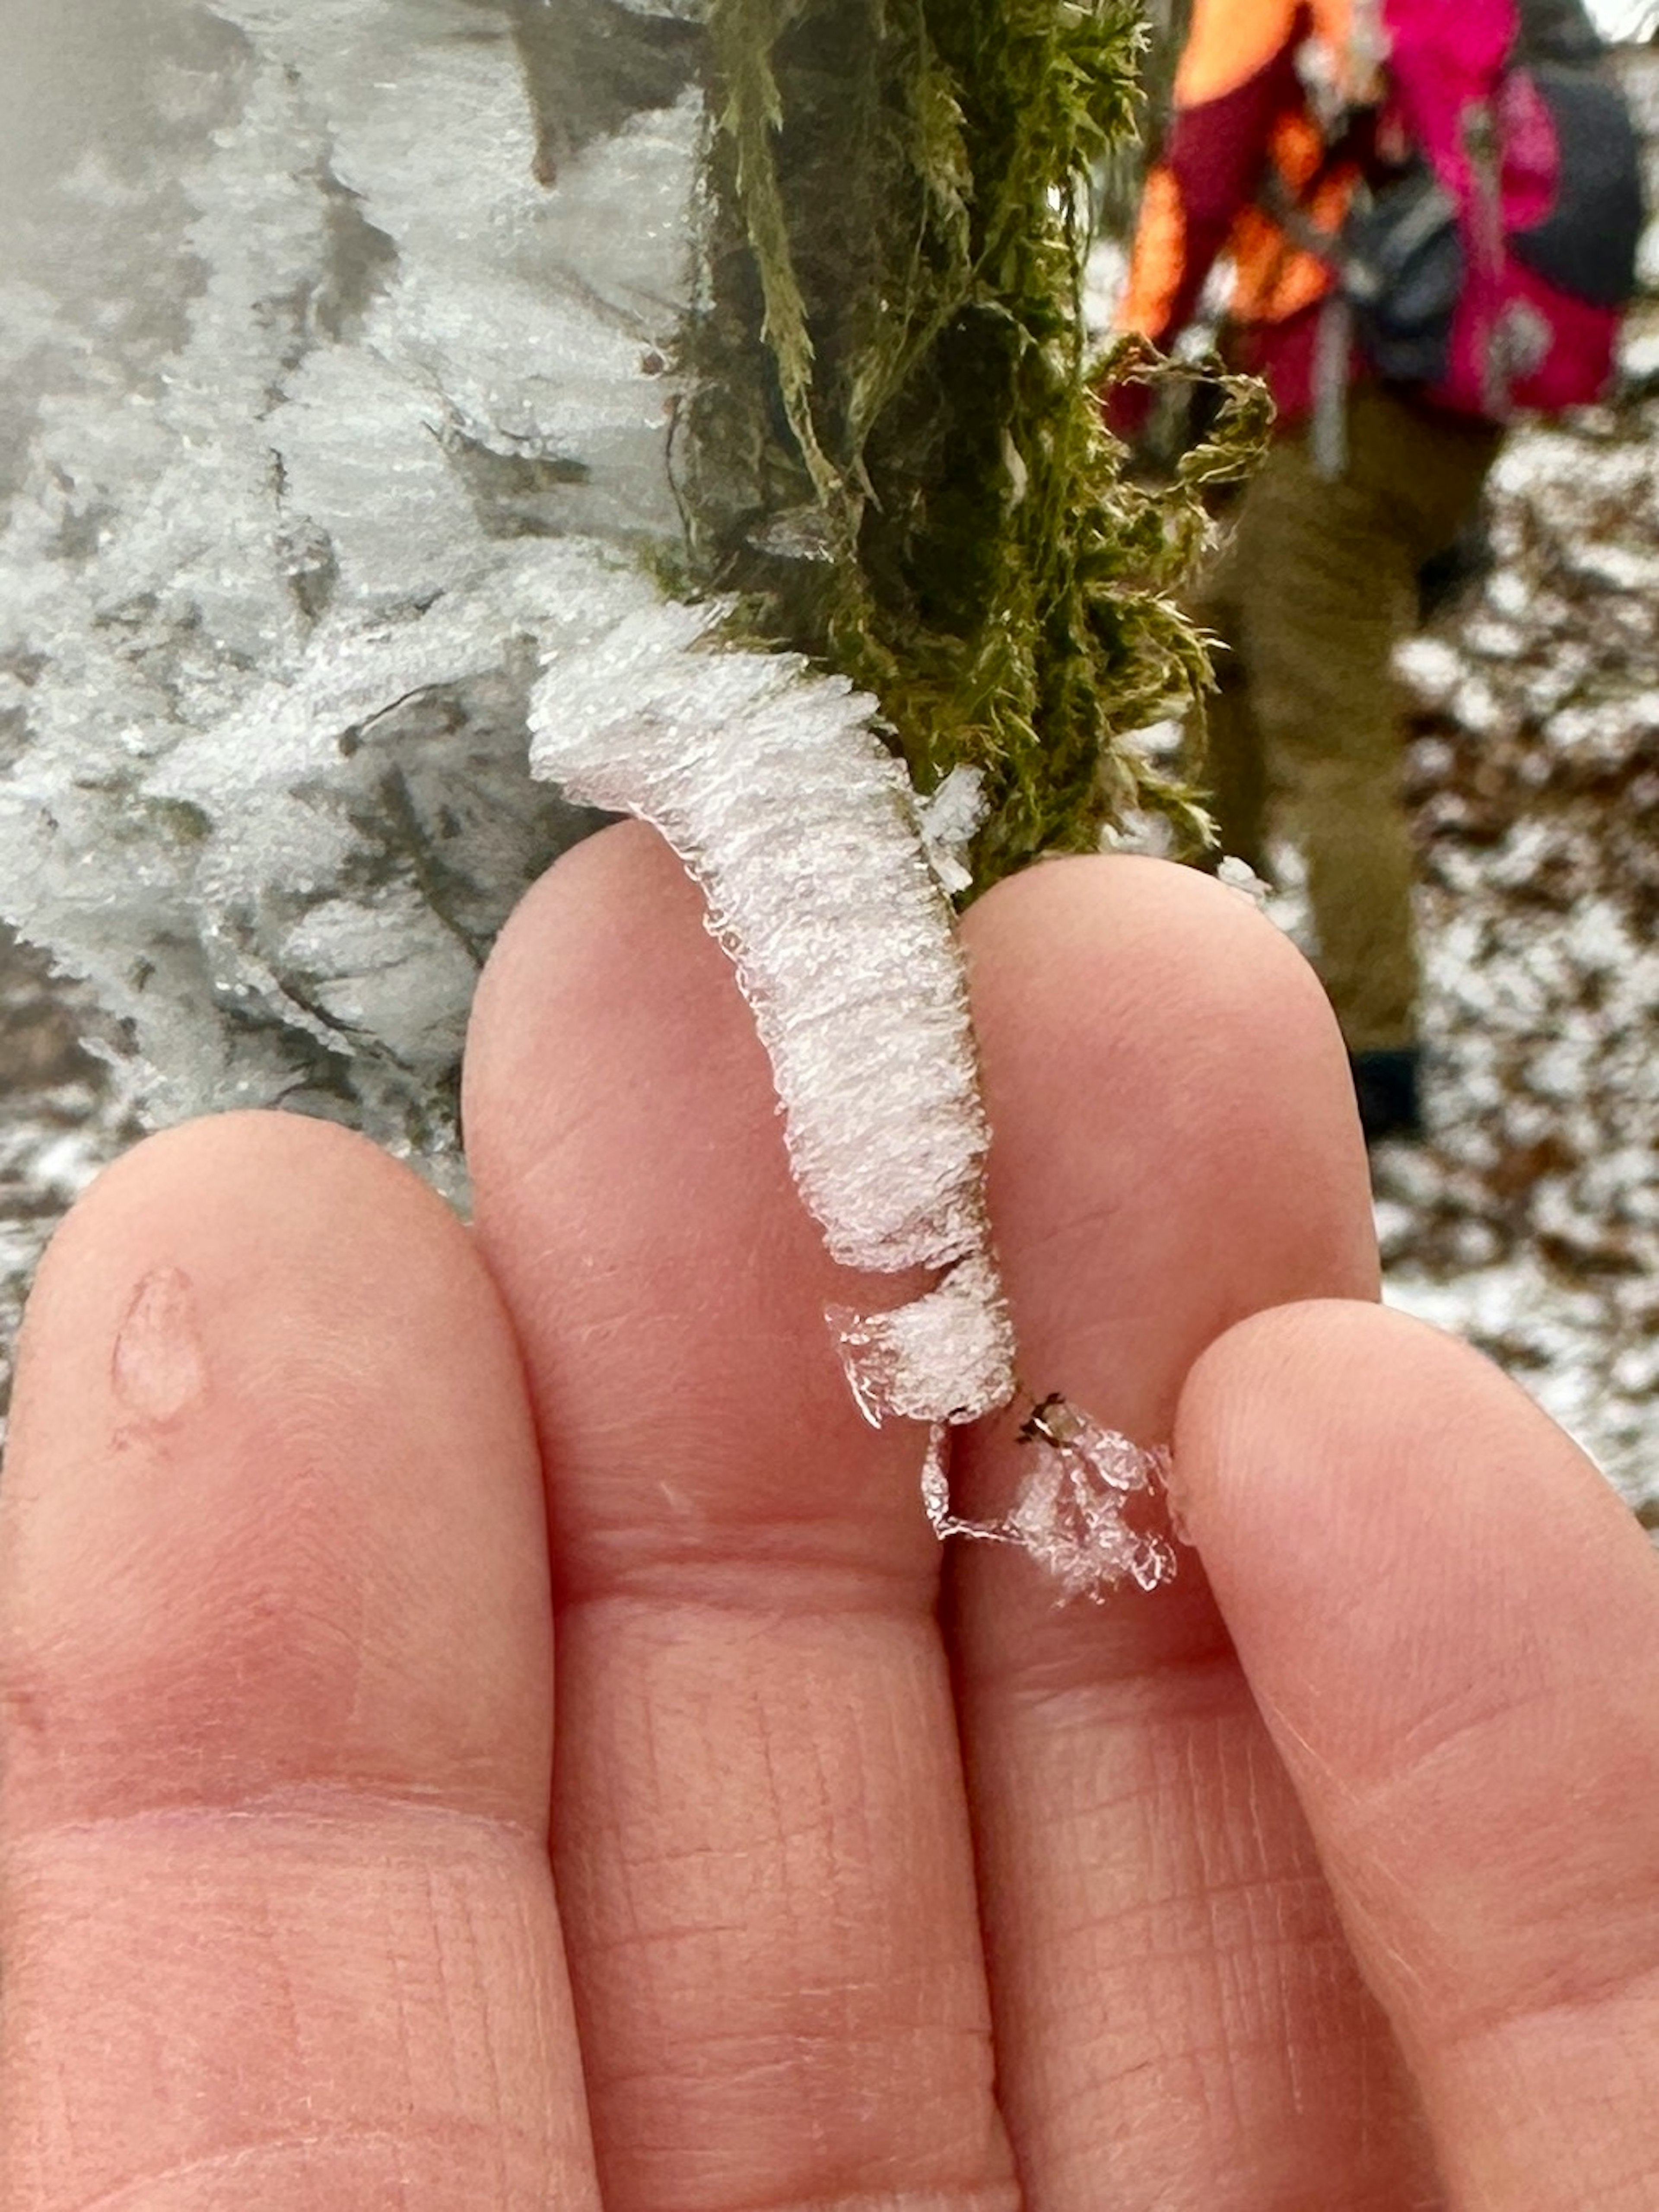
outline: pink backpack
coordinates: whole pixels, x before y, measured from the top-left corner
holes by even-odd
[[[1331,255],[1353,316],[1357,343],[1376,374],[1454,410],[1502,422],[1525,410],[1551,411],[1599,399],[1610,384],[1620,319],[1635,289],[1637,253],[1644,222],[1640,149],[1626,100],[1580,9],[1553,0],[1382,0],[1385,93],[1375,122],[1380,161]]]

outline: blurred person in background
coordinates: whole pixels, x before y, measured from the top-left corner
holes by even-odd
[[[1208,278],[1224,255],[1232,270],[1223,347],[1231,364],[1263,377],[1277,406],[1277,433],[1266,463],[1243,494],[1224,550],[1200,587],[1197,611],[1221,643],[1201,769],[1224,849],[1268,878],[1270,804],[1280,796],[1306,866],[1319,970],[1343,1028],[1367,1140],[1420,1135],[1420,964],[1413,917],[1413,849],[1402,802],[1403,708],[1392,666],[1395,648],[1418,620],[1419,574],[1444,559],[1474,523],[1507,422],[1517,411],[1596,398],[1610,376],[1619,311],[1631,295],[1641,214],[1637,143],[1581,0],[1466,0],[1457,11],[1415,0],[1197,0],[1176,78],[1170,126],[1145,188],[1121,326],[1166,351],[1197,317]],[[1108,394],[1108,420],[1133,442],[1151,409],[1147,386],[1129,383]]]

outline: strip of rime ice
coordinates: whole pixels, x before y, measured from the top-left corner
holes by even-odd
[[[944,1268],[942,1279],[922,1297],[884,1313],[833,1308],[829,1315],[857,1401],[872,1422],[893,1414],[933,1424],[922,1494],[936,1532],[1019,1545],[1054,1577],[1063,1595],[1096,1595],[1127,1577],[1149,1589],[1174,1571],[1170,1547],[1127,1522],[1126,1501],[1156,1487],[1160,1460],[1056,1399],[1038,1408],[1021,1434],[1030,1459],[1012,1511],[1003,1521],[975,1524],[951,1511],[944,1429],[1004,1407],[1018,1391],[1012,1328],[990,1244],[982,1185],[988,1134],[979,1096],[964,977],[932,848],[949,867],[964,823],[925,818],[905,776],[867,726],[872,703],[791,656],[720,649],[710,609],[665,605],[630,617],[590,646],[558,657],[532,700],[532,767],[582,803],[632,813],[659,829],[705,891],[711,928],[732,958],[771,1060],[795,1178],[837,1261],[857,1269]]]
[[[988,1133],[976,1087],[965,991],[945,900],[920,846],[908,780],[866,726],[874,706],[838,679],[809,678],[797,656],[707,648],[710,610],[669,604],[627,619],[587,652],[560,657],[532,702],[532,768],[586,804],[633,812],[657,826],[704,888],[712,927],[734,960],[772,1062],[786,1115],[791,1159],[804,1196],[839,1263],[864,1270],[943,1266],[983,1245],[981,1180]]]
[[[978,1094],[965,987],[945,896],[925,856],[908,780],[866,726],[873,705],[838,679],[811,677],[796,656],[720,650],[711,637],[711,610],[667,604],[628,618],[587,650],[559,657],[532,702],[532,767],[582,803],[635,813],[660,830],[704,890],[711,927],[732,959],[775,1071],[793,1174],[836,1261],[860,1271],[949,1267],[971,1255],[977,1264],[957,1288],[908,1308],[910,1340],[860,1368],[866,1409],[957,1418],[1005,1402],[1014,1392],[1012,1338],[989,1255],[981,1181],[988,1135]],[[889,1315],[879,1326],[896,1347],[902,1323]]]

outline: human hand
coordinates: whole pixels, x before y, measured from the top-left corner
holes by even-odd
[[[1309,972],[1243,900],[1193,875],[1126,859],[1044,866],[993,891],[965,923],[993,1125],[992,1204],[1028,1376],[1143,1441],[1175,1435],[1179,1502],[1199,1548],[1170,1591],[1062,1608],[1023,1557],[973,1546],[942,1561],[917,1500],[918,1431],[864,1426],[842,1382],[822,1308],[848,1293],[795,1197],[754,1026],[677,865],[645,831],[617,830],[570,854],[520,909],[483,986],[467,1072],[476,1237],[400,1168],[339,1130],[283,1116],[229,1116],[153,1139],[100,1181],[56,1240],[27,1317],[0,1516],[0,2198],[11,2212],[1247,2212],[1450,2205],[1550,2212],[1659,2203],[1659,1573],[1633,1521],[1563,1436],[1474,1355],[1376,1307],[1365,1168],[1339,1042]],[[1019,1449],[1010,1419],[960,1438],[953,1480],[964,1510],[993,1512],[1014,1485]]]

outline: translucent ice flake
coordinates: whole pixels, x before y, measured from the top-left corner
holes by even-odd
[[[941,1543],[953,1537],[985,1541],[1006,1542],[1012,1540],[1001,1524],[981,1523],[958,1517],[952,1510],[948,1474],[948,1425],[936,1422],[931,1426],[921,1480],[922,1500],[933,1530]]]
[[[1259,909],[1265,910],[1271,896],[1271,888],[1247,862],[1235,855],[1228,854],[1221,860],[1216,870],[1217,880],[1245,898]]]
[[[944,890],[953,896],[970,887],[973,878],[966,859],[969,844],[984,820],[988,807],[982,770],[961,763],[952,769],[935,790],[919,804],[920,827],[927,859]]]
[[[1140,1448],[1057,1396],[1041,1402],[1019,1433],[1033,1456],[1006,1524],[1009,1535],[1053,1575],[1066,1596],[1085,1595],[1097,1600],[1119,1583],[1131,1578],[1147,1591],[1172,1578],[1177,1568],[1174,1549],[1162,1535],[1131,1526],[1124,1510],[1128,1498],[1162,1489],[1168,1472],[1168,1453]]]
[[[957,1262],[931,1292],[896,1310],[870,1316],[833,1306],[828,1313],[856,1400],[873,1424],[888,1415],[957,1422],[975,1419],[1006,1404],[1014,1391],[1013,1335],[1001,1286],[988,1254]],[[940,1407],[939,1378],[949,1376],[958,1395],[956,1404]]]
[[[923,1502],[936,1535],[1013,1545],[1024,1551],[1057,1583],[1061,1599],[1084,1597],[1098,1603],[1114,1589],[1131,1580],[1148,1592],[1173,1578],[1177,1570],[1176,1548],[1160,1534],[1133,1525],[1127,1514],[1129,1499],[1163,1493],[1170,1465],[1166,1450],[1144,1449],[1056,1395],[1040,1402],[1018,1433],[1031,1455],[1011,1511],[1000,1521],[981,1522],[962,1518],[952,1510],[947,1470],[946,1428],[933,1425],[922,1479]]]

